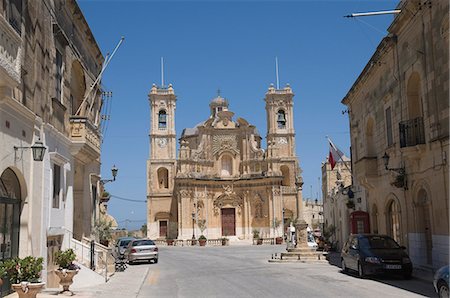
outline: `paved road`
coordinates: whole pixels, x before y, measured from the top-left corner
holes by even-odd
[[[419,280],[403,280],[399,278],[392,277],[388,279],[360,279],[354,276],[341,273],[339,268],[328,263],[320,264],[284,263],[268,263],[271,253],[283,251],[281,246],[231,246],[227,247],[161,247],[160,252],[160,260],[158,264],[147,264],[131,266],[133,270],[137,268],[148,271],[140,287],[137,297],[278,297],[406,297],[434,296],[432,285]]]

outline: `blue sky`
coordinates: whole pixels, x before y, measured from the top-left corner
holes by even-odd
[[[350,143],[348,115],[341,112],[346,109],[341,101],[368,61],[393,19],[391,15],[350,19],[342,17],[351,13],[394,9],[399,1],[293,1],[170,1],[106,1],[96,0],[78,2],[104,55],[113,50],[122,35],[125,41],[114,57],[103,77],[103,89],[113,92],[112,107],[102,149],[102,177],[109,178],[113,163],[119,168],[117,181],[107,184],[108,191],[117,196],[137,200],[146,201],[146,162],[149,151],[149,107],[147,95],[153,83],[161,84],[160,57],[165,57],[165,84],[172,83],[178,98],[176,114],[177,138],[184,127],[192,127],[209,116],[209,102],[221,89],[221,95],[229,100],[231,110],[257,127],[263,137],[266,133],[265,109],[263,99],[269,85],[276,82],[275,69],[275,55],[279,62],[280,87],[290,84],[294,92],[294,111],[296,135],[296,149],[304,179],[303,198],[321,198],[320,188],[321,164],[328,154],[327,134],[348,156]],[[146,221],[146,204],[112,198],[109,204],[109,211],[119,222],[122,227],[138,228]]]

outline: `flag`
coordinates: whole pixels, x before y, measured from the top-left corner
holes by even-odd
[[[338,149],[333,143],[330,139],[328,139],[330,147],[329,157],[328,160],[331,166],[331,170],[333,170],[336,164],[336,163],[340,161],[344,155],[343,152]]]

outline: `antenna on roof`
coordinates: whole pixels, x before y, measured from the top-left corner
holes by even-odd
[[[276,85],[278,91],[279,88],[279,80],[278,65],[278,59],[276,55],[275,59],[276,65]]]
[[[161,86],[163,89],[164,85],[164,60],[162,56],[161,58]]]

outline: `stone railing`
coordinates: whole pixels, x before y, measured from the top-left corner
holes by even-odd
[[[20,36],[3,16],[0,16],[0,69],[4,72],[17,83],[20,83],[21,79],[20,77],[21,65],[21,55],[22,51],[21,44],[21,38]]]
[[[97,154],[100,154],[101,136],[97,129],[93,126],[89,120],[85,117],[72,116],[70,119],[70,138],[73,143],[80,144],[87,147],[85,149],[91,150]]]
[[[198,245],[198,240],[186,239],[188,240],[176,239],[172,240],[172,244],[168,245],[168,241],[163,239],[159,239],[161,240],[154,240],[155,244],[159,246],[194,246]],[[218,238],[216,239],[207,239],[207,241],[206,245],[211,246],[222,246],[222,238]],[[229,239],[226,239],[225,245],[229,245]]]

